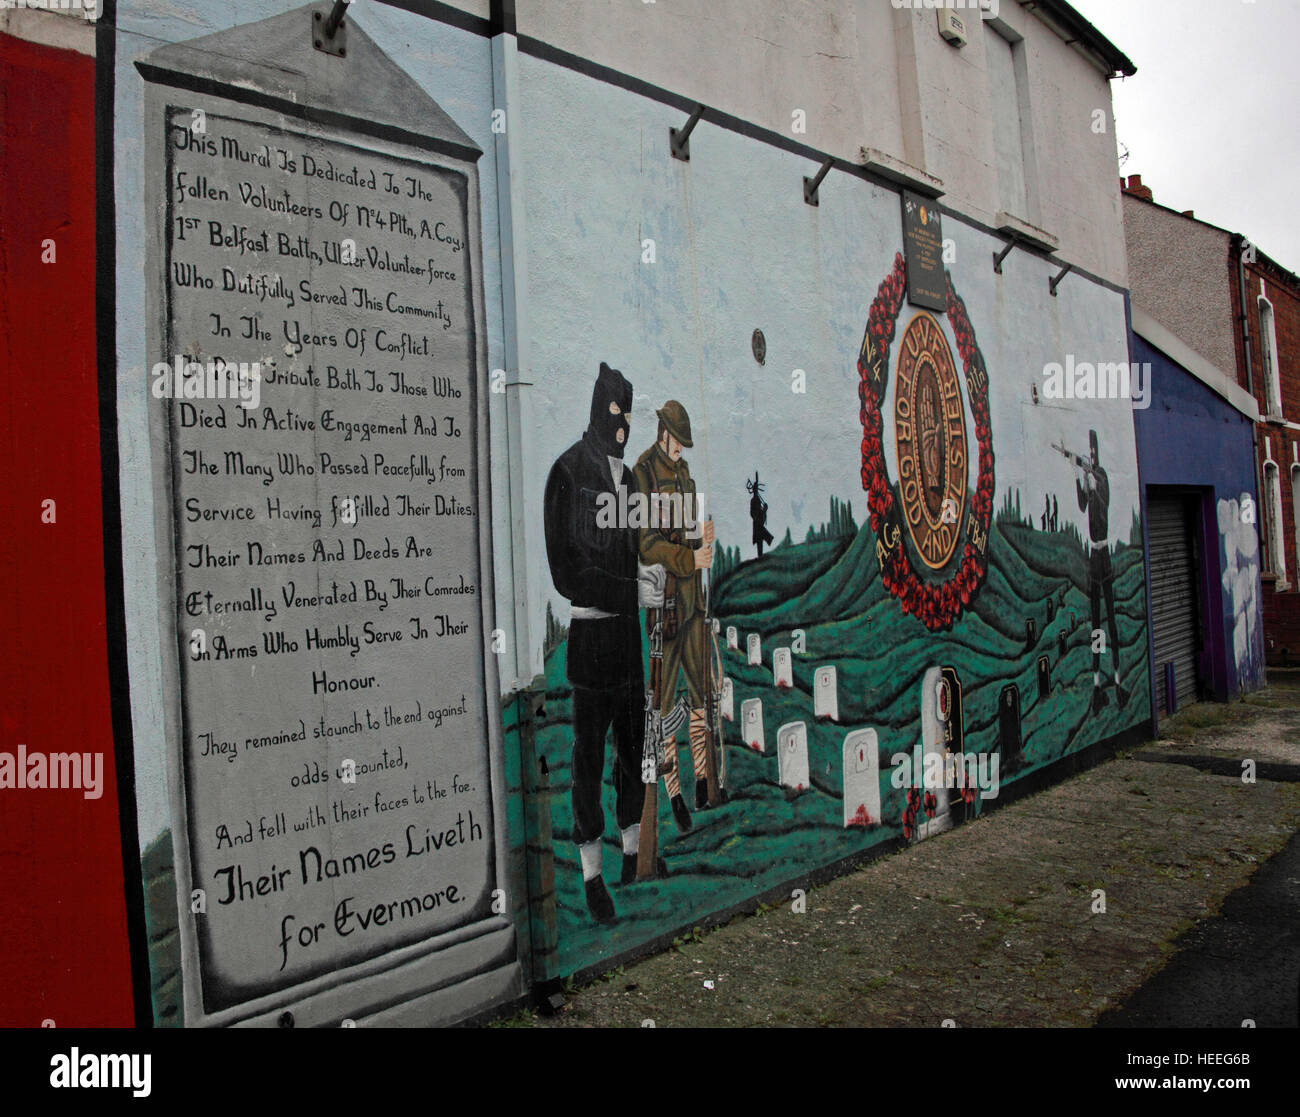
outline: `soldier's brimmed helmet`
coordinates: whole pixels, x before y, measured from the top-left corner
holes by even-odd
[[[655,413],[666,430],[685,448],[691,448],[693,444],[691,436],[690,420],[686,410],[681,403],[675,400],[670,400]]]

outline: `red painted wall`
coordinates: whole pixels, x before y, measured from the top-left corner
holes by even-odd
[[[133,1024],[122,861],[107,672],[95,316],[94,59],[0,35],[0,410],[0,678],[0,752],[100,752],[104,762],[103,795],[88,801],[80,790],[0,790],[0,1026],[35,1026],[50,1018],[57,1027]],[[56,523],[41,523],[42,500],[56,500]],[[42,240],[54,239],[56,262],[42,263]]]

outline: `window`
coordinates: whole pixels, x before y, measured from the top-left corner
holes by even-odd
[[[1292,466],[1290,475],[1293,516],[1293,525],[1295,537],[1295,550],[1297,562],[1297,569],[1300,573],[1300,462]]]
[[[1286,582],[1286,554],[1284,549],[1280,473],[1276,462],[1269,460],[1264,463],[1265,535],[1267,543],[1267,561],[1269,571],[1277,577],[1279,587]]]
[[[999,194],[1001,209],[1022,219],[1033,221],[1038,215],[1031,211],[1032,176],[1026,154],[1022,120],[1029,121],[1025,76],[1020,72],[1023,67],[1023,45],[1009,41],[994,27],[986,22],[985,45]]]
[[[1278,359],[1273,306],[1267,298],[1262,295],[1258,298],[1260,326],[1260,339],[1265,390],[1266,414],[1271,418],[1282,419],[1282,408],[1279,359]]]

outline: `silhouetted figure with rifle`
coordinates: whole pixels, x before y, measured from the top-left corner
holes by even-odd
[[[1089,534],[1088,583],[1093,635],[1093,665],[1094,685],[1092,709],[1095,714],[1106,705],[1107,699],[1101,683],[1100,654],[1096,640],[1101,620],[1101,600],[1105,598],[1117,700],[1121,709],[1129,698],[1120,681],[1119,642],[1113,591],[1114,578],[1108,537],[1109,487],[1107,472],[1100,466],[1097,433],[1092,429],[1089,433],[1090,454],[1088,460],[1054,443],[1053,447],[1083,472],[1083,480],[1075,480],[1079,508],[1087,513]]]
[[[761,495],[765,487],[760,483],[757,471],[754,480],[746,482],[747,491],[751,494],[750,513],[753,526],[752,542],[757,546],[757,554],[761,559],[764,546],[773,543],[773,536],[766,528],[768,505]]]

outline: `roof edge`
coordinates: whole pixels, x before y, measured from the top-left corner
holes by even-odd
[[[1070,37],[1065,41],[1082,43],[1101,59],[1112,70],[1112,75],[1133,76],[1137,71],[1136,65],[1117,47],[1069,3],[1064,0],[1019,0],[1022,7],[1032,11],[1041,11],[1062,28]]]
[[[1255,398],[1221,370],[1189,347],[1170,330],[1136,305],[1131,304],[1131,321],[1133,331],[1180,366],[1245,417],[1256,423],[1261,422],[1262,418]]]

